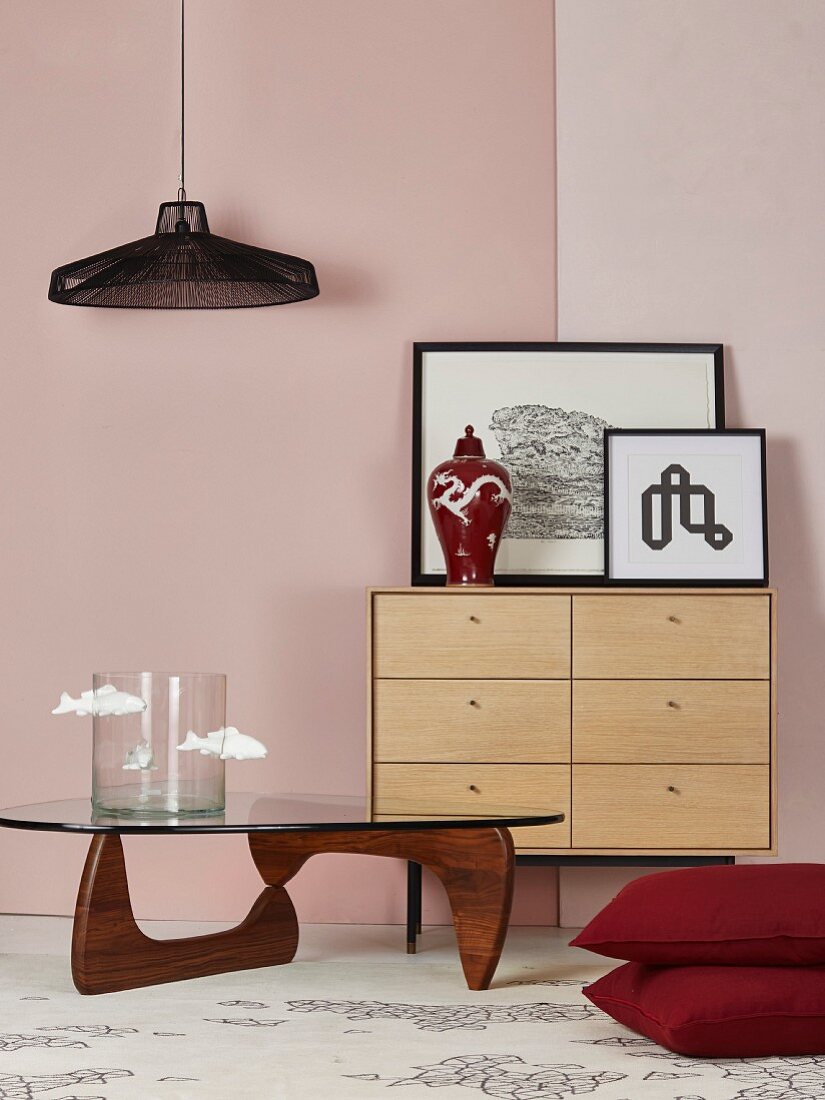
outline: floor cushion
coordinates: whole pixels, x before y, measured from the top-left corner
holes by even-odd
[[[651,967],[629,962],[583,990],[592,1003],[625,1026],[678,1053],[692,1056],[734,1058],[825,1054],[825,967]]]
[[[717,965],[790,966],[825,963],[825,864],[782,864],[778,865],[725,865],[674,870],[639,878],[627,885],[570,944],[605,956],[657,965]]]

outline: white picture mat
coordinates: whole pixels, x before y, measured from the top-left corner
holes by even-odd
[[[763,502],[761,436],[711,433],[704,437],[669,436],[612,436],[609,440],[610,579],[643,580],[762,580],[764,565]],[[673,542],[661,551],[651,550],[641,539],[641,493],[650,484],[659,482],[662,468],[673,463],[683,464],[691,475],[691,482],[705,484],[717,496],[715,520],[731,529],[735,538],[724,550],[711,549],[700,534],[687,533],[679,524],[674,503]]]
[[[422,574],[446,574],[443,555],[430,518],[426,495],[427,477],[434,467],[452,455],[456,440],[470,423],[483,442],[487,457],[500,460],[500,452],[490,425],[493,411],[504,406],[539,404],[584,412],[601,418],[614,427],[716,428],[714,352],[554,351],[453,351],[422,352],[421,563]],[[603,539],[507,539],[506,532],[496,562],[496,574],[602,576],[604,568]]]
[[[627,561],[655,567],[668,563],[714,566],[724,557],[726,564],[742,564],[744,555],[743,494],[744,494],[742,453],[730,454],[717,447],[707,454],[688,449],[674,453],[653,453],[635,452],[627,455],[627,473],[625,503],[627,507]],[[660,483],[662,471],[675,462],[689,470],[691,484],[709,486],[715,497],[715,522],[724,524],[733,534],[732,542],[722,550],[716,550],[702,537],[688,531],[678,522],[678,505],[673,502],[669,505],[672,515],[672,539],[668,546],[658,550],[650,548],[640,537],[642,521],[642,492],[650,485]],[[695,496],[690,498],[691,522],[702,522],[703,501]],[[654,535],[659,537],[661,509],[658,505],[654,509]]]

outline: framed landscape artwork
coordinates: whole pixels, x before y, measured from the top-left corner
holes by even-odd
[[[445,584],[445,561],[428,513],[425,489],[429,472],[452,454],[456,440],[471,423],[490,457],[507,467],[513,482],[513,507],[496,562],[496,585],[600,584],[604,582],[604,433],[606,428],[652,428],[703,429],[724,427],[723,349],[718,344],[527,343],[415,343],[414,354],[412,521],[412,584]]]
[[[605,514],[606,576],[609,581],[634,584],[749,585],[768,583],[768,562],[766,506],[765,433],[763,429],[699,430],[606,430],[605,435]]]

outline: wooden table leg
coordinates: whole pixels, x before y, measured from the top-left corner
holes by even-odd
[[[148,937],[136,926],[131,905],[121,839],[117,834],[98,834],[93,837],[82,876],[75,912],[72,946],[72,973],[75,986],[82,994],[98,994],[232,971],[287,963],[293,959],[298,944],[298,926],[293,906],[283,886],[269,885],[263,890],[244,921],[232,930],[208,935],[161,941]]]
[[[252,833],[249,837],[250,850],[263,880],[272,886],[283,886],[312,855],[323,853],[348,853],[387,856],[414,861],[430,868],[444,884],[450,902],[462,965],[469,988],[479,990],[488,988],[498,963],[505,940],[512,900],[514,868],[513,839],[506,828],[470,828],[406,830],[388,827],[379,831],[355,830],[323,832]]]

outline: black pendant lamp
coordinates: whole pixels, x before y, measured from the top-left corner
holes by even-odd
[[[186,199],[184,180],[184,0],[181,0],[181,146],[180,183],[177,201],[160,204],[155,234],[58,268],[52,273],[48,297],[52,301],[69,305],[120,308],[178,309],[216,309],[276,305],[311,299],[320,293],[313,265],[308,260],[232,241],[210,233],[204,205]]]

